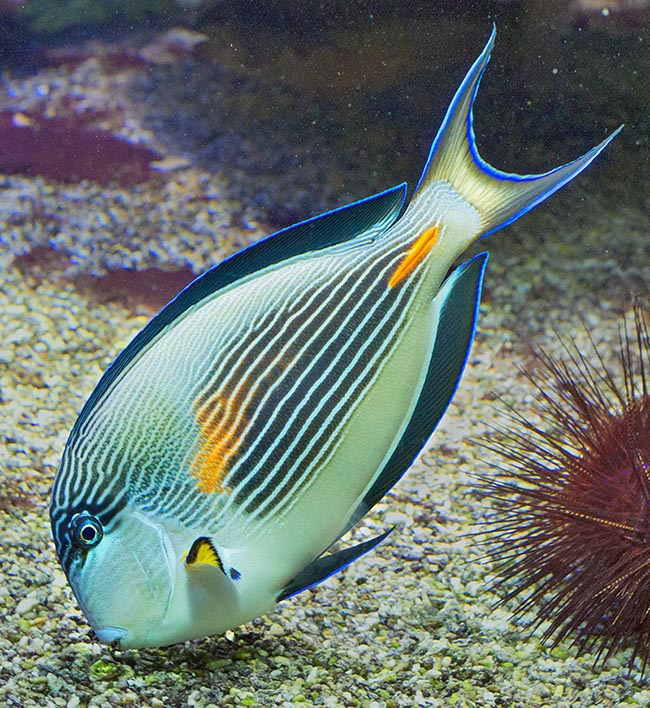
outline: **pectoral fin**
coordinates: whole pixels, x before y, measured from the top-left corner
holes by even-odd
[[[225,573],[222,561],[218,553],[211,540],[207,537],[199,537],[193,543],[190,549],[184,557],[184,563],[187,569],[199,566],[213,566],[218,568]]]
[[[330,554],[325,554],[318,557],[309,564],[296,576],[284,586],[277,597],[278,601],[288,598],[320,583],[341,570],[366,553],[372,550],[388,536],[393,529],[392,528],[379,536],[346,549]]]

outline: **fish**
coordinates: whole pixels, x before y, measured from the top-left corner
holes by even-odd
[[[475,241],[514,221],[579,174],[603,151],[618,131],[572,162],[540,175],[517,175],[499,171],[481,159],[474,140],[472,106],[495,41],[496,29],[458,88],[431,147],[422,175],[407,207],[405,183],[283,229],[224,260],[192,281],[135,336],[100,378],[68,436],[51,492],[50,518],[57,555],[83,613],[100,641],[122,648],[156,647],[223,633],[272,610],[275,605],[327,579],[380,544],[393,529],[338,550],[332,548],[396,484],[428,442],[458,387],[473,342],[487,257],[483,252],[455,267],[456,260]]]

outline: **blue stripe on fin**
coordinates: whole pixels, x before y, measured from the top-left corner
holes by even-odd
[[[413,200],[415,202],[419,196],[426,198],[426,187],[437,181],[445,181],[452,185],[464,199],[478,211],[481,220],[480,233],[485,236],[512,222],[543,201],[585,169],[619,132],[619,128],[605,140],[578,159],[545,173],[534,175],[520,175],[497,170],[482,159],[476,147],[472,111],[481,78],[489,61],[497,30],[493,27],[490,37],[483,51],[468,72],[452,101],[432,146]]]
[[[472,345],[479,308],[483,276],[488,258],[488,253],[482,253],[458,267],[445,281],[437,297],[442,298],[436,339],[424,383],[412,415],[398,444],[383,470],[366,494],[351,518],[346,530],[350,528],[392,488],[412,464],[433,433],[452,399],[461,378]]]
[[[318,250],[351,240],[373,229],[386,229],[394,223],[402,208],[406,193],[406,184],[401,184],[372,196],[314,217],[274,233],[227,258],[198,277],[188,285],[155,316],[134,338],[116,358],[104,374],[82,410],[71,434],[71,439],[99,399],[139,353],[149,346],[158,335],[191,307],[205,298],[243,278],[272,265],[300,254]]]
[[[284,586],[277,597],[277,601],[281,601],[312,587],[322,582],[336,573],[342,570],[363,555],[372,550],[384,540],[392,531],[393,527],[381,535],[335,553],[322,555],[318,557],[308,565],[296,576]]]

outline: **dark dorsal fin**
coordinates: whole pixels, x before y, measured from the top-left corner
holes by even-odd
[[[351,518],[346,530],[350,528],[391,489],[409,468],[434,431],[452,399],[464,369],[473,339],[480,301],[483,275],[488,257],[488,253],[482,253],[458,267],[445,281],[436,298],[442,299],[436,338],[427,373],[421,392],[410,420],[399,442],[380,475],[365,495]]]
[[[354,561],[377,546],[390,534],[393,527],[381,535],[353,546],[334,553],[321,555],[314,560],[282,588],[277,598],[278,601],[288,598],[320,583],[346,567]]]
[[[397,218],[402,208],[406,192],[404,183],[383,192],[309,219],[277,232],[234,254],[198,277],[187,286],[154,317],[134,338],[118,356],[104,374],[82,410],[71,434],[72,438],[96,403],[111,385],[142,350],[146,348],[163,330],[181,316],[190,308],[205,298],[245,277],[272,265],[307,252],[316,251],[348,241],[366,232],[379,233],[388,228]]]

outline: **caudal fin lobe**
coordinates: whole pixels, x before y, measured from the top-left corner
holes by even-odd
[[[413,199],[414,204],[429,191],[429,187],[440,181],[450,184],[479,214],[480,226],[475,238],[487,235],[512,222],[544,200],[572,179],[588,166],[620,131],[622,126],[602,142],[574,161],[545,173],[536,175],[521,175],[508,173],[497,170],[482,159],[476,147],[473,128],[472,109],[482,75],[489,61],[496,34],[494,28],[483,51],[470,69],[453,99],[431,148],[429,156]]]

